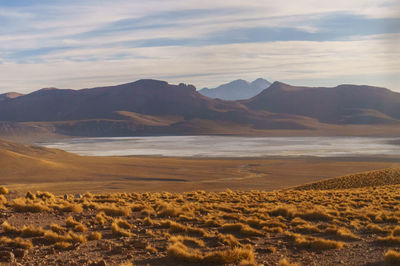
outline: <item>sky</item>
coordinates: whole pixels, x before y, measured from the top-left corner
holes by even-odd
[[[186,83],[195,85],[198,89],[216,86],[239,78],[251,81],[260,77],[273,81],[280,81],[295,85],[316,86],[334,86],[345,83],[374,85],[400,91],[400,1],[396,0],[236,0],[145,0],[115,0],[111,1],[93,0],[20,0],[16,1],[0,0],[0,93],[11,91],[26,93],[46,87],[77,89],[126,83],[145,78],[165,80],[171,83]]]

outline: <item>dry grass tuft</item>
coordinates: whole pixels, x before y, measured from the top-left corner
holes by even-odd
[[[9,193],[9,191],[6,187],[2,186],[0,186],[0,195],[4,195]]]
[[[62,241],[60,242],[58,242],[54,244],[54,248],[58,250],[68,250],[72,248],[72,244],[68,242]]]
[[[50,208],[41,202],[36,202],[26,199],[18,198],[20,199],[16,199],[9,205],[17,212],[37,212],[50,211]]]
[[[53,222],[50,226],[50,228],[53,232],[58,233],[63,233],[67,230],[66,228],[54,223]]]
[[[147,245],[145,249],[146,250],[150,252],[151,253],[156,254],[158,251],[156,248],[150,245]]]
[[[115,222],[120,228],[127,229],[127,230],[132,229],[133,226],[127,221],[122,219],[116,219]]]
[[[32,242],[29,240],[25,240],[19,237],[12,239],[4,236],[0,238],[0,243],[1,243],[10,247],[13,247],[25,249],[31,249],[33,246]]]
[[[248,236],[261,236],[264,234],[260,231],[252,228],[246,224],[240,223],[236,223],[234,224],[225,224],[219,229],[223,232],[235,232]]]
[[[191,237],[178,235],[180,236],[171,236],[169,239],[169,241],[173,243],[178,242],[180,242],[186,245],[188,245],[192,247],[205,247],[205,244],[203,240]]]
[[[378,225],[374,224],[368,224],[366,228],[366,230],[373,233],[382,234],[388,233],[388,230],[385,229]]]
[[[5,233],[10,234],[19,234],[20,232],[21,231],[17,228],[11,225],[6,221],[4,221],[2,225],[2,228]]]
[[[228,264],[239,263],[244,260],[248,263],[255,263],[255,257],[253,249],[251,246],[246,246],[242,248],[238,247],[231,249],[210,252],[203,254],[198,250],[194,249],[190,249],[181,242],[175,242],[168,247],[167,252],[167,256],[175,261],[182,261],[192,263],[200,263],[221,264],[219,265]]]
[[[103,211],[106,215],[115,217],[116,216],[130,216],[131,212],[131,210],[130,208],[125,206],[120,206],[111,205],[107,206],[101,206],[99,209],[99,211]]]
[[[391,235],[384,237],[379,237],[378,236],[377,241],[382,243],[384,244],[391,245],[400,245],[400,237]]]
[[[113,234],[113,235],[118,236],[123,236],[128,237],[132,236],[132,234],[131,232],[120,227],[117,222],[113,222],[111,226],[111,230]]]
[[[299,246],[299,247],[311,249],[320,251],[332,249],[340,249],[344,247],[344,243],[342,242],[313,237],[300,235],[301,234],[291,233],[286,233],[287,236],[294,241],[295,245]]]
[[[293,263],[289,262],[286,258],[282,259],[281,259],[278,264],[278,266],[299,266],[299,264],[297,263]]]
[[[329,234],[333,234],[338,236],[342,239],[347,240],[358,240],[361,238],[354,234],[350,231],[350,230],[344,227],[337,228],[336,226],[330,226],[332,227],[328,227],[325,231],[325,233]]]
[[[177,241],[170,245],[167,249],[167,257],[175,261],[182,261],[192,263],[197,263],[201,262],[204,258],[204,257],[200,251],[192,249],[190,249],[181,242]]]
[[[236,237],[230,234],[218,234],[218,239],[223,243],[232,247],[235,247],[240,246],[240,243]]]
[[[100,240],[102,239],[102,234],[99,232],[92,232],[87,236],[89,237],[87,237],[89,241]]]
[[[390,264],[396,265],[400,265],[400,253],[396,251],[393,250],[389,250],[385,253],[384,258],[385,262],[386,262]]]
[[[24,237],[36,237],[43,236],[45,231],[41,228],[35,228],[35,227],[31,225],[32,226],[23,226],[23,228],[21,230],[21,236]]]

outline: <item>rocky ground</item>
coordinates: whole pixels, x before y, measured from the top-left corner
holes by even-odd
[[[56,195],[47,192],[27,193],[24,197],[16,198],[14,193],[1,188],[0,233],[0,262],[18,265],[142,265],[218,265],[225,264],[240,265],[337,265],[387,265],[400,263],[400,249],[400,185],[319,190],[307,188],[271,192],[255,191],[227,191],[218,193],[199,191],[188,193],[136,193]]]

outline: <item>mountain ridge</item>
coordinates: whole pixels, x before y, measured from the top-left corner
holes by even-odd
[[[175,86],[164,81],[147,79],[119,85],[89,88],[79,90],[63,89],[43,89],[18,97],[0,102],[0,136],[20,136],[28,134],[53,137],[57,135],[68,136],[123,136],[146,135],[269,135],[292,134],[300,135],[337,134],[343,135],[372,134],[400,134],[400,94],[383,88],[369,86],[341,85],[332,88],[320,87],[305,87],[293,86],[280,82],[275,82],[269,87],[257,95],[247,100],[233,101],[209,98],[199,93],[194,86],[181,83]]]
[[[238,79],[228,83],[223,84],[215,88],[204,88],[198,91],[203,95],[212,98],[218,98],[226,100],[239,100],[248,99],[258,94],[272,84],[268,81],[261,78],[259,78],[251,82],[242,79]]]

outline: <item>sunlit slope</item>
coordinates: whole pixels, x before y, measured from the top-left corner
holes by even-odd
[[[343,176],[341,177],[333,178],[309,184],[304,185],[297,187],[297,189],[306,190],[311,190],[315,189],[319,190],[330,189],[342,189],[355,188],[370,187],[390,185],[395,185],[400,184],[400,168],[390,168],[386,169],[366,172]]]
[[[36,190],[47,190],[59,193],[64,193],[72,190],[82,192],[90,190],[102,193],[108,191],[133,191],[137,192],[156,191],[167,191],[180,192],[201,189],[208,191],[221,191],[227,189],[249,190],[256,189],[271,190],[291,187],[332,177],[379,169],[400,167],[393,159],[365,159],[305,158],[239,158],[235,159],[225,158],[187,158],[165,157],[110,157],[80,156],[59,150],[8,142],[0,140],[0,182],[13,189],[21,191]]]

